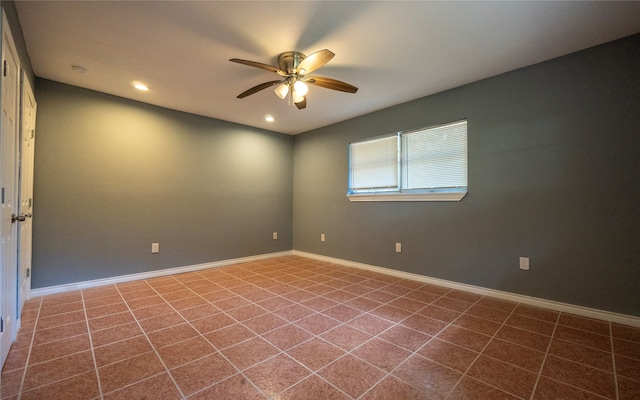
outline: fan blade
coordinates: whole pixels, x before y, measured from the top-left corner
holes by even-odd
[[[282,76],[286,76],[286,73],[275,67],[274,66],[258,62],[245,60],[241,59],[234,58],[229,60],[229,61],[257,68],[263,69],[268,71],[277,73]]]
[[[304,75],[310,73],[323,66],[331,60],[335,55],[335,54],[328,50],[324,49],[311,54],[301,61],[298,66],[297,70],[299,74]]]
[[[310,77],[304,80],[307,83],[326,88],[350,93],[357,93],[358,88],[354,86],[349,84],[335,79],[323,77]]]
[[[278,80],[274,81],[271,81],[260,84],[253,87],[243,92],[236,97],[238,98],[244,98],[248,96],[275,85],[284,82],[284,80]]]
[[[307,104],[306,95],[304,98],[303,96],[303,101],[296,103],[295,104],[297,108],[301,110],[306,108]]]

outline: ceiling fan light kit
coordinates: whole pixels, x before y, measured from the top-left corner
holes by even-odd
[[[232,58],[230,61],[276,73],[285,79],[266,82],[255,86],[239,94],[237,98],[243,98],[272,86],[277,85],[274,91],[279,98],[284,99],[289,95],[289,101],[299,109],[306,109],[306,96],[308,92],[308,84],[349,93],[356,93],[358,88],[347,83],[330,78],[306,75],[327,64],[335,56],[331,51],[324,49],[311,54],[307,57],[303,53],[292,51],[281,53],[278,57],[278,67],[258,62]]]

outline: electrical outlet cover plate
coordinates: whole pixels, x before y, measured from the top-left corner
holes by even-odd
[[[523,270],[529,270],[529,258],[527,257],[520,257],[519,262],[520,260],[520,269]]]

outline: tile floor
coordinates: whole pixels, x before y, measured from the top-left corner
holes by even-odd
[[[548,399],[640,399],[640,329],[529,306],[295,256],[289,256],[30,299],[22,314],[23,326],[1,374],[1,400],[54,399],[306,399]]]

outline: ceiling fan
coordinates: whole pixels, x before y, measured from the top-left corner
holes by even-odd
[[[277,57],[278,67],[263,63],[234,58],[229,60],[230,61],[274,72],[280,75],[283,79],[266,82],[255,86],[239,94],[236,98],[243,98],[270,87],[277,85],[274,92],[283,100],[289,95],[290,102],[294,103],[298,109],[305,109],[307,103],[306,96],[309,84],[335,90],[351,93],[355,93],[359,88],[347,83],[331,78],[307,75],[328,63],[336,55],[330,51],[325,49],[313,53],[308,56],[296,51],[289,51],[281,54]]]

